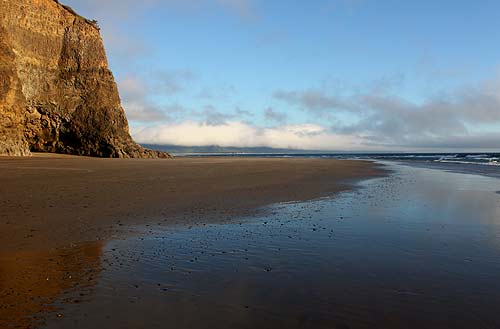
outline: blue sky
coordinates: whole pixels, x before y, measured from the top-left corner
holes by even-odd
[[[500,138],[500,46],[497,38],[500,27],[500,1],[428,1],[364,0],[270,1],[258,0],[193,0],[99,1],[66,0],[67,4],[89,18],[96,18],[100,23],[111,66],[118,83],[133,135],[139,142],[182,145],[261,146],[332,150],[392,150],[396,151],[469,150],[500,150]]]

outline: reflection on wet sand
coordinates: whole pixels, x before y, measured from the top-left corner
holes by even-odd
[[[89,299],[76,305],[63,305],[65,317],[52,319],[43,329],[129,328],[208,328],[342,328],[361,329],[500,328],[500,210],[500,179],[424,169],[397,166],[393,175],[363,183],[364,188],[342,194],[335,198],[273,207],[261,217],[244,220],[233,219],[232,224],[209,225],[180,228],[147,227],[145,235],[110,241],[104,248],[100,278]]]
[[[49,305],[55,301],[64,298],[64,294],[78,288],[80,298],[85,298],[85,291],[93,286],[100,272],[102,249],[102,243],[93,243],[69,248],[40,251],[0,252],[0,328],[33,328],[44,322],[44,318],[49,314],[59,317],[64,316],[57,313],[57,309]],[[77,303],[81,300],[74,298],[66,302]]]

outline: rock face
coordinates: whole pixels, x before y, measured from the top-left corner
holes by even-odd
[[[146,150],[132,140],[115,81],[109,69],[103,44],[98,27],[93,23],[77,15],[71,8],[61,5],[55,0],[0,0],[0,154],[13,155],[29,155],[30,151],[49,152],[102,157],[123,157],[146,158],[169,157],[167,153]]]

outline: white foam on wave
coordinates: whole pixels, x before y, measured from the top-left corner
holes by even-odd
[[[477,162],[471,161],[451,160],[441,159],[439,160],[435,160],[435,162],[444,163],[449,163],[464,164],[479,165],[498,166],[500,165],[497,158],[496,160],[491,159],[490,158],[488,162]]]

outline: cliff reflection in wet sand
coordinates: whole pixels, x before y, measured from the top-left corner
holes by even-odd
[[[57,309],[49,304],[57,300],[73,303],[77,303],[85,297],[86,292],[93,286],[100,271],[102,248],[101,242],[74,247],[47,251],[32,251],[4,252],[0,253],[0,328],[33,328],[44,322],[44,317],[51,313],[55,316],[63,316],[57,313]],[[78,290],[77,298],[66,300],[63,295],[74,290]]]

